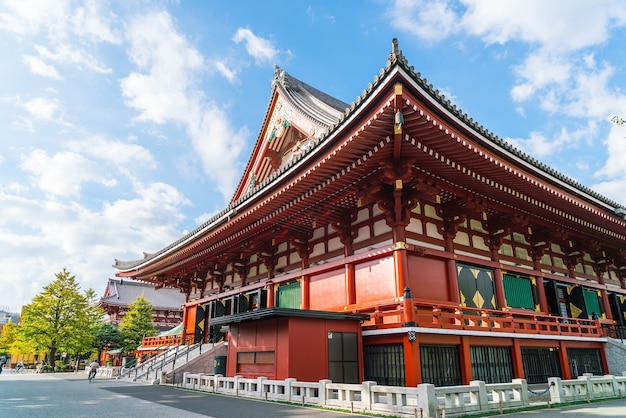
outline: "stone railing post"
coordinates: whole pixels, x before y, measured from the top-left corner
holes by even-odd
[[[243,377],[241,376],[237,375],[233,377],[233,382],[234,396],[238,397],[239,395],[239,380]]]
[[[473,396],[476,396],[475,401],[478,406],[480,411],[484,411],[488,410],[488,398],[486,388],[486,383],[483,381],[470,381],[469,386],[478,388],[478,394]]]
[[[319,380],[319,388],[318,392],[319,396],[319,402],[320,406],[325,406],[327,403],[327,390],[326,385],[332,383],[332,381],[327,379],[323,380]]]
[[[550,396],[550,401],[553,403],[564,403],[564,396],[562,383],[562,379],[557,377],[551,377],[547,380],[550,386],[549,390]]]
[[[265,392],[264,387],[264,381],[268,380],[268,378],[263,376],[261,376],[257,378],[257,387],[256,389],[257,395],[260,399],[264,399],[265,398],[264,393]]]
[[[372,404],[372,397],[373,395],[371,391],[372,386],[376,385],[378,383],[374,381],[364,381],[363,383],[362,381],[361,402],[363,403],[363,407],[367,410],[371,410]]]
[[[604,378],[609,379],[611,380],[612,394],[612,396],[616,397],[622,395],[620,394],[619,385],[617,379],[614,375],[605,375]],[[606,397],[606,394],[604,394],[604,397]]]
[[[528,391],[527,383],[526,379],[514,379],[513,378],[512,383],[520,385],[520,389],[519,400],[523,402],[521,403],[525,406],[528,406],[530,403]]]
[[[420,416],[420,410],[423,412],[425,417],[434,417],[436,413],[437,405],[437,400],[435,392],[435,386],[431,384],[424,383],[417,386],[418,399],[417,403],[418,411],[418,416]]]
[[[288,378],[284,380],[285,384],[285,394],[287,395],[287,399],[286,400],[290,402],[295,402],[292,398],[293,393],[292,388],[292,382],[294,382],[297,380],[294,378]]]

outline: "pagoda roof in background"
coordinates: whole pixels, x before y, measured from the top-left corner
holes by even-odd
[[[154,310],[165,310],[182,311],[182,306],[185,302],[185,295],[177,289],[171,288],[163,288],[157,289],[154,285],[135,281],[113,278],[109,278],[104,295],[100,300],[100,305],[117,306],[127,306],[134,302],[141,295],[150,302]]]

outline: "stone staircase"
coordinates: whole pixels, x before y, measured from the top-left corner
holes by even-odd
[[[172,346],[162,353],[143,363],[127,369],[123,369],[117,378],[129,380],[147,384],[163,384],[168,383],[173,384],[182,382],[183,372],[188,372],[208,374],[213,374],[213,367],[215,356],[225,356],[227,349],[227,343],[223,342],[215,344],[201,344]]]

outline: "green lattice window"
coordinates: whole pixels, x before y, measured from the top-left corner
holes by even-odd
[[[505,274],[503,277],[503,283],[506,300],[509,307],[536,310],[536,302],[534,296],[532,280],[527,277],[516,276]]]
[[[588,318],[592,318],[593,313],[595,313],[601,317],[602,313],[599,302],[599,297],[597,291],[584,289],[583,292],[586,307]]]
[[[286,284],[281,284],[278,288],[278,307],[291,308],[300,309],[301,302],[300,285],[300,281],[290,283]]]

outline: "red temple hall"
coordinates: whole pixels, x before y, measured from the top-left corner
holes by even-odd
[[[242,177],[227,208],[172,244],[139,260],[114,262],[118,276],[180,290],[185,296],[182,340],[185,344],[214,343],[226,345],[226,375],[310,381],[325,379],[346,383],[374,381],[382,385],[413,386],[424,382],[440,386],[467,384],[474,379],[494,383],[523,377],[530,383],[547,382],[548,377],[574,378],[585,373],[608,374],[607,337],[623,329],[626,309],[626,209],[512,147],[465,114],[430,85],[408,64],[395,39],[385,65],[351,105],[335,99],[276,67],[266,114]]]

